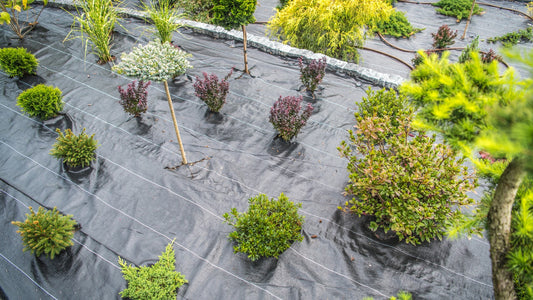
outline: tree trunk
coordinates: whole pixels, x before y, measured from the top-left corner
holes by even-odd
[[[490,254],[492,265],[492,277],[495,300],[505,300],[516,299],[512,275],[507,267],[507,256],[510,246],[512,207],[520,184],[525,174],[524,168],[519,159],[515,158],[509,164],[504,171],[499,180],[493,197],[488,216],[488,222],[489,230],[488,230],[490,245]]]
[[[243,47],[244,57],[244,67],[245,65],[244,72],[247,74],[249,74],[247,56],[247,41],[246,26],[244,25],[242,25],[243,37],[243,43],[244,49]]]
[[[181,153],[182,159],[182,163],[187,165],[187,161],[186,157],[178,127],[177,121],[175,115],[171,98],[167,81],[165,79],[164,84],[166,93],[169,106],[175,130],[179,145]]]

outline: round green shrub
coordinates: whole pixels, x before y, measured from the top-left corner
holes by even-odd
[[[128,284],[127,288],[120,292],[121,297],[135,300],[154,299],[176,299],[177,294],[176,290],[184,284],[188,282],[182,274],[175,271],[175,253],[171,242],[159,258],[159,261],[150,267],[146,266],[136,267],[129,265],[119,257],[119,263],[122,269],[123,276]]]
[[[16,77],[14,76],[22,77],[25,75],[36,74],[36,69],[38,65],[38,61],[35,56],[30,53],[29,54],[25,48],[2,48],[0,51],[0,68],[5,72],[11,77]]]
[[[53,146],[53,148],[50,153],[53,156],[64,161],[69,167],[84,167],[89,166],[91,162],[95,157],[95,152],[98,146],[97,142],[94,138],[94,134],[89,137],[85,132],[85,127],[77,137],[70,129],[66,129],[64,135],[60,129],[56,129],[59,135],[56,140],[58,141]]]
[[[46,120],[56,116],[63,109],[62,93],[59,89],[51,86],[47,86],[43,84],[39,84],[21,93],[17,98],[17,105],[21,107],[22,111],[33,117],[36,116],[43,120]]]
[[[71,219],[73,215],[61,215],[55,207],[52,211],[39,207],[37,213],[29,206],[30,213],[26,215],[27,219],[23,222],[15,221],[11,223],[19,227],[18,233],[22,236],[24,247],[23,251],[29,250],[37,256],[43,253],[52,259],[63,250],[73,244],[71,240],[74,234],[76,222]]]
[[[304,218],[297,213],[302,204],[295,204],[288,199],[282,192],[277,200],[273,198],[269,200],[267,196],[263,194],[253,197],[248,200],[250,205],[248,211],[244,213],[238,213],[235,207],[230,212],[223,215],[227,224],[234,226],[235,230],[229,234],[229,239],[237,243],[234,247],[234,252],[239,252],[246,253],[251,260],[254,261],[262,257],[277,257],[284,251],[289,248],[294,241],[303,241],[301,230]]]

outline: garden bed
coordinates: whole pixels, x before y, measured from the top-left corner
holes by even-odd
[[[153,264],[170,240],[175,239],[177,269],[189,282],[179,289],[178,298],[188,299],[360,299],[366,296],[383,299],[403,290],[411,292],[415,299],[488,299],[493,296],[488,241],[479,238],[437,241],[416,246],[377,236],[367,229],[367,219],[343,213],[336,208],[348,199],[342,195],[348,177],[345,160],[340,157],[336,148],[354,125],[354,103],[363,97],[369,84],[345,75],[328,72],[315,98],[305,97],[315,108],[307,125],[291,144],[278,139],[268,119],[269,109],[280,96],[301,95],[297,59],[276,57],[253,48],[248,50],[251,76],[231,77],[228,101],[219,114],[209,113],[205,104],[194,95],[193,80],[204,71],[223,76],[233,67],[242,67],[242,50],[239,43],[200,35],[185,29],[174,35],[174,43],[193,55],[191,62],[195,68],[169,83],[185,149],[192,165],[175,168],[181,161],[162,84],[153,82],[148,89],[148,111],[141,119],[130,117],[120,108],[117,87],[133,81],[110,71],[110,64],[98,65],[94,55],[85,56],[80,40],[63,41],[72,23],[71,16],[63,10],[49,7],[44,10],[38,27],[21,43],[5,29],[0,30],[0,46],[26,47],[40,62],[37,75],[15,80],[0,73],[0,152],[0,205],[2,228],[0,232],[0,291],[9,299],[55,298],[60,299],[115,299],[126,286],[118,264],[118,256],[135,265]],[[232,227],[223,224],[222,215],[233,207],[244,211],[249,197],[262,193],[276,198],[281,192],[302,205],[304,242],[294,244],[278,259],[263,259],[253,263],[243,254],[235,254],[227,237]],[[73,215],[82,228],[74,234],[74,245],[53,260],[22,252],[23,245],[11,221],[23,219],[28,207],[40,205]],[[64,126],[94,134],[100,145],[97,159],[88,173],[75,174],[65,169],[60,162],[48,154],[57,136],[54,128]],[[15,101],[20,92],[39,83],[56,86],[63,91],[66,116],[50,124],[23,115]],[[112,50],[117,55],[151,39],[144,22],[128,17],[121,22],[128,31],[117,29]],[[399,66],[363,53],[363,66],[377,65],[380,71],[404,76],[406,71],[390,71]],[[431,32],[435,19],[421,16],[414,24]],[[405,47],[425,38],[399,41]],[[476,21],[469,32],[476,33]]]

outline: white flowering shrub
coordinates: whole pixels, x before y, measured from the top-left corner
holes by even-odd
[[[157,40],[149,42],[150,43],[136,47],[129,53],[123,53],[119,64],[113,66],[113,70],[120,74],[139,78],[145,81],[164,81],[183,74],[192,67],[188,60],[191,55],[174,46],[167,42],[162,44]]]

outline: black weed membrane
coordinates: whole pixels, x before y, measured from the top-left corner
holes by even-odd
[[[227,103],[218,114],[213,113],[194,95],[194,79],[205,71],[223,77],[233,67],[242,69],[242,43],[196,34],[185,28],[174,34],[173,43],[191,54],[193,69],[168,83],[184,146],[191,164],[177,167],[181,160],[163,85],[153,82],[148,89],[148,111],[139,118],[128,116],[119,104],[118,86],[124,86],[134,80],[111,72],[111,64],[99,65],[95,55],[85,53],[80,39],[63,41],[72,24],[72,17],[62,9],[47,7],[41,16],[39,26],[21,42],[4,26],[0,28],[0,47],[25,47],[39,59],[38,75],[12,78],[0,73],[0,222],[0,299],[116,299],[126,286],[118,262],[118,256],[137,266],[155,264],[166,245],[175,239],[176,269],[189,280],[178,291],[179,299],[361,299],[368,296],[383,300],[402,290],[412,292],[414,299],[492,299],[491,271],[488,240],[480,238],[434,241],[415,246],[378,235],[368,229],[368,220],[338,210],[348,199],[342,194],[347,181],[346,160],[340,157],[337,148],[355,124],[353,111],[371,84],[340,73],[327,72],[315,99],[302,91],[297,59],[279,57],[251,48],[248,54],[251,75],[231,76]],[[294,244],[278,258],[266,258],[252,262],[243,254],[235,254],[227,237],[232,228],[224,223],[222,215],[234,207],[243,212],[248,206],[247,199],[262,193],[274,198],[283,193],[292,201],[302,204],[304,241]],[[24,252],[20,236],[10,221],[23,221],[30,206],[52,208],[71,215],[80,225],[73,238],[73,245],[53,259]],[[71,172],[49,153],[57,137],[56,128],[80,131],[84,128],[98,140],[97,158],[88,171]],[[300,95],[314,107],[313,114],[296,139],[289,143],[279,139],[268,119],[270,108],[279,97]],[[45,122],[24,115],[16,104],[17,95],[40,82],[61,89],[65,103],[62,116]],[[401,47],[415,49],[424,43],[430,46],[430,31],[446,21],[459,29],[454,19],[435,15],[433,7],[400,5],[415,26],[425,27],[426,31],[408,40],[395,40]],[[114,35],[112,51],[116,56],[150,40],[149,26],[137,19],[125,18]],[[469,32],[487,37],[521,26],[508,21],[510,14],[490,9],[484,16],[474,18]],[[363,66],[406,77],[410,71],[399,63],[363,52]],[[387,47],[375,39],[368,42],[388,52]],[[259,25],[250,25],[252,34],[262,34]],[[262,2],[261,10],[274,7],[276,3]]]

